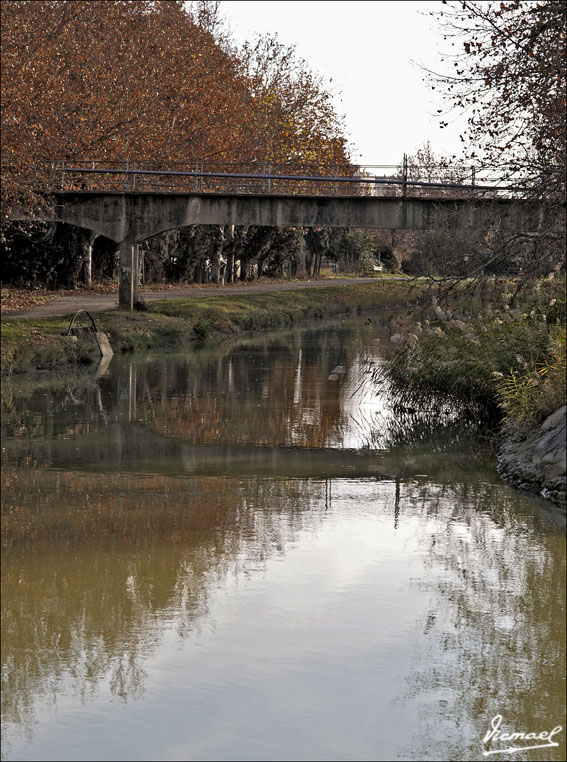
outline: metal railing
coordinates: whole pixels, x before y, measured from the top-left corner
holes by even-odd
[[[515,195],[522,192],[522,184],[511,184],[509,176],[496,175],[491,169],[459,165],[417,166],[405,162],[401,165],[356,165],[344,164],[326,165],[259,163],[247,163],[215,164],[199,160],[183,163],[170,162],[160,166],[155,162],[109,162],[100,160],[78,161],[52,161],[50,189],[56,191],[173,192],[296,195],[344,195],[398,197],[435,197],[468,198],[488,195],[494,197]]]

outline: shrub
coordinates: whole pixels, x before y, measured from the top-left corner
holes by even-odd
[[[201,340],[205,340],[209,336],[211,332],[211,325],[207,319],[201,318],[193,325],[193,331],[197,338]]]
[[[521,371],[511,372],[497,383],[497,398],[508,419],[523,424],[536,424],[542,421],[549,415],[566,403],[566,340],[565,329],[561,329],[550,344],[548,357],[544,362],[532,363]]]
[[[565,403],[565,312],[561,284],[539,284],[518,298],[519,308],[510,310],[511,294],[504,293],[476,314],[460,315],[463,319],[455,319],[455,314],[434,304],[425,320],[426,327],[418,337],[415,333],[397,334],[396,341],[404,340],[402,349],[395,357],[387,373],[402,404],[413,404],[442,395],[522,424],[536,424]]]

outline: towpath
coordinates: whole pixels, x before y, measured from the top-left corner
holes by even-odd
[[[300,281],[264,282],[249,284],[236,284],[220,286],[212,285],[189,285],[159,290],[141,290],[140,297],[144,302],[149,302],[189,297],[198,298],[271,292],[312,288],[330,287],[377,281],[377,279],[360,277],[358,278],[338,278]],[[81,309],[95,312],[115,309],[118,305],[118,293],[91,294],[87,292],[70,295],[61,295],[44,304],[19,310],[2,310],[2,319],[39,318],[71,314]]]

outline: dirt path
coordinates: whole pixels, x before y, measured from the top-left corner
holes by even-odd
[[[234,295],[314,288],[349,285],[374,281],[376,278],[336,278],[319,280],[226,285],[222,286],[207,286],[197,285],[151,291],[141,291],[140,296],[146,302],[187,297],[204,298],[213,296]],[[16,311],[2,312],[2,319],[39,318],[71,314],[83,309],[93,312],[109,310],[118,307],[118,293],[111,294],[80,294],[69,296],[59,296],[49,303],[35,307]]]

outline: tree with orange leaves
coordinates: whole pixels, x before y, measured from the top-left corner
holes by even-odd
[[[60,2],[9,0],[2,3],[2,124],[3,197],[6,209],[17,200],[31,207],[40,200],[35,192],[50,181],[50,162],[68,158],[110,160],[136,159],[155,160],[163,165],[191,157],[224,157],[228,147],[246,149],[251,136],[247,127],[252,104],[246,81],[239,73],[238,60],[217,45],[212,35],[193,21],[180,2],[137,0],[133,2]]]

